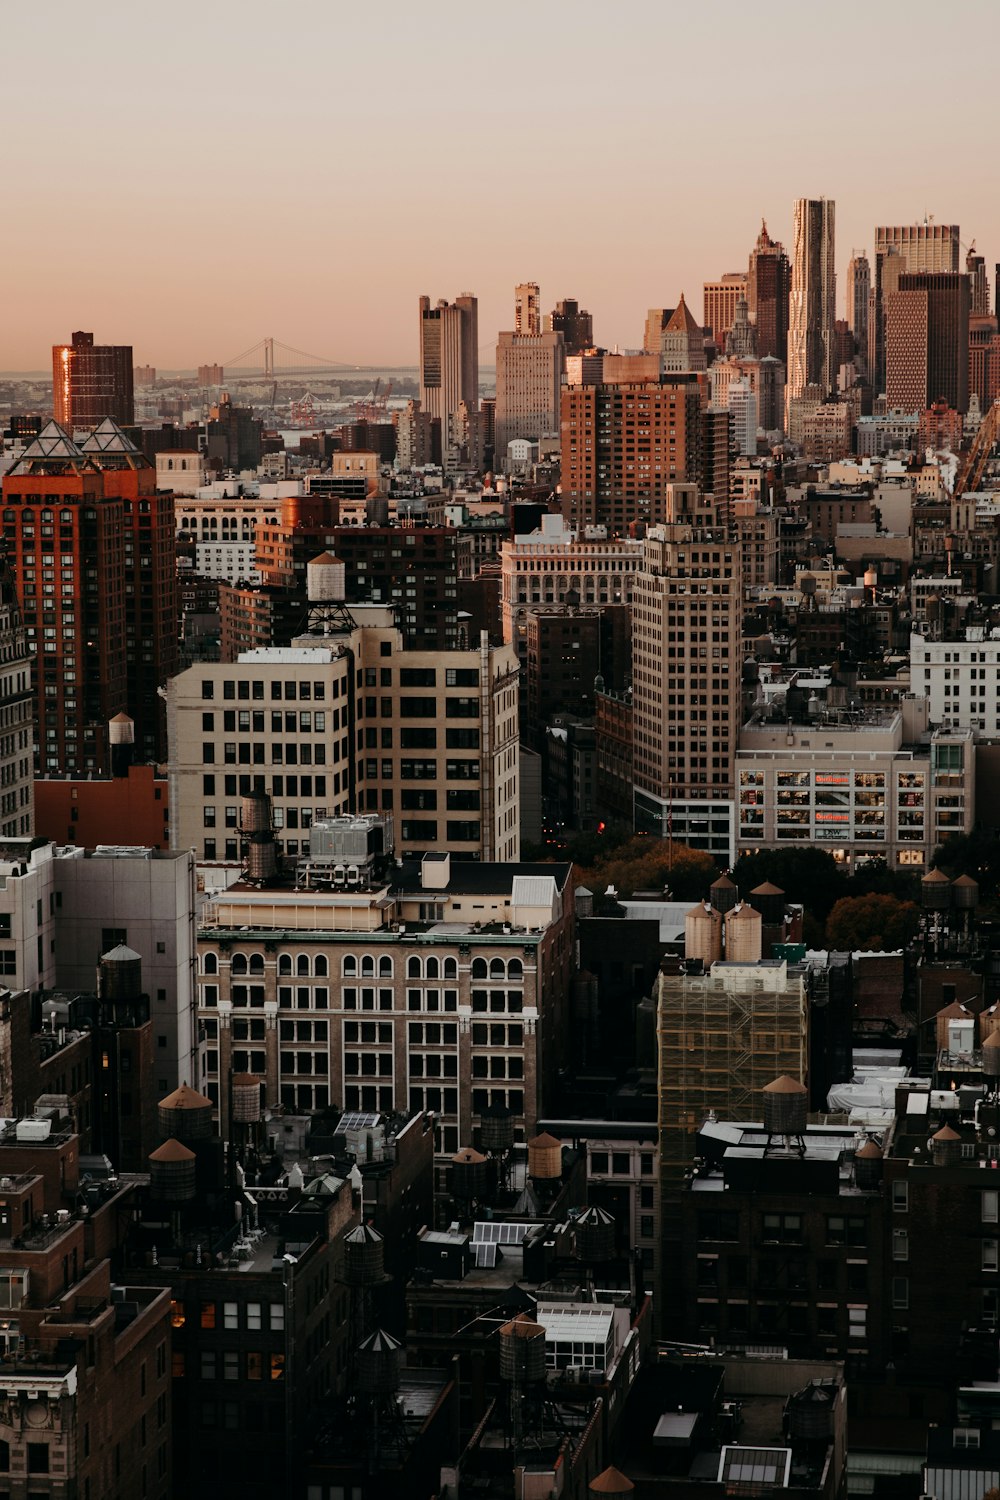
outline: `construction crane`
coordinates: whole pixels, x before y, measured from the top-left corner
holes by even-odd
[[[393,388],[393,381],[388,382],[380,395],[381,377],[377,377],[371,392],[367,398],[354,403],[352,410],[353,419],[358,422],[380,422],[385,420],[387,411],[387,403]]]
[[[1000,398],[997,398],[986,411],[970,447],[962,457],[953,488],[953,496],[958,496],[978,490],[981,483],[994,445],[1000,437]]]

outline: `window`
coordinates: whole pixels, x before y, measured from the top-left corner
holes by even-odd
[[[980,1433],[977,1428],[967,1427],[955,1427],[953,1431],[953,1444],[955,1448],[976,1449],[980,1448]]]
[[[892,1235],[892,1260],[897,1261],[908,1261],[908,1232],[904,1229],[894,1229]]]
[[[763,1214],[763,1238],[765,1242],[797,1243],[802,1241],[802,1219],[800,1214]]]
[[[893,1277],[891,1286],[892,1296],[892,1307],[896,1310],[906,1310],[909,1306],[909,1283],[907,1277]]]
[[[894,1212],[908,1212],[908,1182],[904,1179],[893,1179],[891,1188],[892,1200],[892,1207]],[[993,1193],[995,1199],[997,1194]]]
[[[849,1335],[850,1339],[864,1339],[867,1335],[866,1325],[867,1313],[867,1307],[851,1307],[848,1309]]]
[[[29,1443],[27,1445],[27,1466],[29,1474],[49,1474],[49,1448],[47,1443]]]
[[[238,1311],[238,1304],[235,1302],[226,1302],[224,1305],[224,1329],[237,1329],[239,1326]]]
[[[984,1190],[981,1194],[981,1219],[983,1223],[998,1223],[998,1204],[1000,1204],[1000,1192],[996,1190]]]
[[[998,1241],[994,1239],[984,1239],[981,1244],[981,1269],[985,1272],[997,1272],[1000,1261],[998,1261]]]
[[[200,1322],[201,1329],[214,1329],[216,1326],[216,1304],[213,1302],[203,1302],[201,1305]]]

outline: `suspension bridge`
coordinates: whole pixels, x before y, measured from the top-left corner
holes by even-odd
[[[384,375],[417,376],[417,366],[388,367],[329,358],[296,349],[273,337],[263,337],[249,348],[223,362],[226,383],[249,382],[276,382],[286,379],[316,378],[321,376],[342,377],[353,374],[365,376],[374,371]]]

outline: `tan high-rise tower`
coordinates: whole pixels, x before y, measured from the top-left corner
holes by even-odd
[[[836,290],[835,253],[835,203],[829,200],[797,199],[794,205],[794,238],[791,280],[786,397],[790,401],[802,395],[807,386],[819,386],[825,397],[834,389],[836,372],[833,366]]]
[[[441,299],[434,308],[426,295],[419,299],[419,357],[421,410],[441,421],[442,437],[447,432],[448,418],[456,414],[463,400],[472,409],[478,409],[478,304],[475,295],[463,293],[453,304]]]
[[[515,289],[515,334],[535,337],[541,333],[540,290],[537,283],[521,283]]]
[[[922,222],[910,225],[876,227],[875,234],[872,299],[873,316],[869,323],[869,372],[875,394],[884,393],[886,376],[885,315],[889,295],[897,289],[900,275],[907,273],[955,273],[959,272],[960,230],[958,225],[937,224],[928,216]]]

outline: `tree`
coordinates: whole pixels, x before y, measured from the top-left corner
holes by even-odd
[[[889,894],[872,894],[864,896],[840,898],[834,905],[827,920],[826,929],[827,946],[832,949],[851,951],[893,951],[906,946],[917,930],[920,914],[916,902],[900,900]]]
[[[821,921],[825,920],[837,898],[845,893],[843,872],[829,852],[809,845],[798,847],[762,850],[755,854],[741,855],[731,874],[743,898],[762,883],[771,882],[783,891],[790,903],[802,905],[807,912]]]
[[[968,834],[958,834],[950,837],[933,852],[932,866],[941,869],[952,879],[964,874],[976,878],[983,896],[994,895],[1000,885],[1000,841],[995,830],[978,826]]]
[[[577,869],[576,879],[599,895],[611,884],[621,896],[630,896],[637,890],[669,890],[674,899],[694,901],[704,896],[719,872],[711,856],[675,841],[636,835],[590,867]]]
[[[920,900],[919,876],[907,870],[897,870],[889,867],[884,859],[863,861],[844,881],[844,895],[861,896],[875,893],[892,895],[903,901]]]

